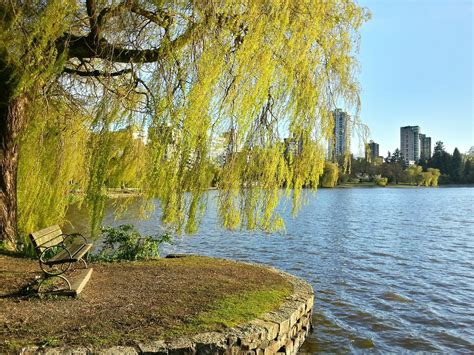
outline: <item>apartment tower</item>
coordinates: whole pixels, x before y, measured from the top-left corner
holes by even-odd
[[[341,157],[345,155],[348,151],[350,142],[349,139],[349,130],[348,125],[350,116],[345,112],[340,109],[337,109],[332,112],[334,123],[333,135],[331,139],[329,139],[328,146],[328,158],[333,161],[337,161]]]
[[[426,159],[430,159],[431,157],[431,137],[428,137],[424,134],[419,134],[420,144],[420,158],[424,160]]]
[[[420,126],[407,126],[400,128],[400,150],[406,163],[409,164],[413,164],[417,162],[420,158],[420,140],[419,136],[420,132]]]
[[[366,146],[366,150],[365,154],[366,156],[366,160],[370,162],[375,162],[376,159],[379,155],[379,144],[374,142],[372,139]]]

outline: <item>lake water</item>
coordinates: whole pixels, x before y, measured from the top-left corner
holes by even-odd
[[[309,196],[308,203],[295,219],[287,217],[286,234],[269,235],[264,233],[230,232],[219,227],[214,209],[210,208],[197,235],[178,239],[174,246],[167,247],[164,253],[192,253],[268,264],[310,281],[315,291],[314,328],[301,350],[305,352],[397,352],[416,351],[439,352],[474,352],[474,189],[468,188],[370,188],[347,189],[325,189]],[[112,224],[133,223],[144,233],[155,233],[159,228],[157,217],[143,221],[135,220],[133,205],[130,211]],[[85,218],[76,212],[69,217],[77,229],[86,228]],[[106,222],[113,223],[109,215]]]

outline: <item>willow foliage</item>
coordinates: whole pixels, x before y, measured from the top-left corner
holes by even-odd
[[[326,162],[324,168],[324,173],[322,179],[321,185],[322,187],[331,188],[335,187],[337,185],[338,177],[338,168],[337,164],[328,162]]]
[[[87,169],[87,146],[88,132],[83,128],[87,118],[73,115],[63,106],[59,104],[55,107],[46,107],[44,102],[38,102],[33,107],[34,111],[30,111],[29,115],[38,119],[33,120],[22,138],[21,159],[18,174],[19,183],[18,198],[20,208],[19,223],[23,231],[33,231],[39,226],[50,225],[62,222],[71,199],[70,192],[79,191],[87,186],[87,180],[84,174]],[[49,119],[44,119],[45,114]]]
[[[24,75],[18,75],[18,91],[35,88],[36,98],[29,112],[29,125],[23,136],[19,177],[20,227],[26,231],[63,219],[68,205],[71,191],[83,191],[92,214],[99,219],[103,209],[106,186],[129,185],[141,189],[147,201],[159,197],[163,211],[163,222],[181,231],[194,232],[206,205],[205,194],[213,175],[212,145],[216,139],[225,137],[225,156],[219,167],[218,208],[223,225],[227,227],[272,230],[282,228],[284,223],[276,211],[282,187],[292,194],[295,213],[299,207],[302,187],[316,187],[323,172],[325,151],[323,146],[334,130],[330,111],[341,101],[358,112],[357,60],[358,30],[369,14],[352,0],[311,0],[130,1],[132,12],[122,12],[121,3],[114,1],[97,1],[97,7],[117,9],[102,28],[102,38],[124,48],[160,48],[160,56],[151,61],[144,53],[142,63],[135,57],[127,63],[124,52],[94,57],[85,61],[62,53],[57,41],[65,32],[77,39],[87,31],[84,5],[81,1],[38,1],[43,7],[32,15],[19,9],[13,18],[4,19],[0,48],[6,48],[10,66],[25,68]],[[74,70],[94,69],[108,72],[122,70],[125,75],[96,78],[74,74]],[[151,26],[134,10],[135,5],[155,15],[165,14],[160,23]],[[14,33],[27,22],[31,27],[27,36],[15,38]],[[289,149],[282,141],[285,136],[295,137],[297,149]],[[125,131],[133,126],[147,138],[137,140]]]

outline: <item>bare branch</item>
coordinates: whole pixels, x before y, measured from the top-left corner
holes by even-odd
[[[125,11],[130,10],[131,4],[131,0],[127,0],[122,3],[114,7],[107,7],[101,10],[99,14],[98,15],[97,22],[97,26],[101,29],[105,23],[106,19],[111,16],[116,16],[120,14]]]
[[[142,8],[135,4],[131,6],[131,11],[134,13],[144,17],[153,22],[159,25],[164,28],[168,28],[172,21],[171,17],[166,13],[164,12],[160,14],[149,11]]]
[[[99,30],[97,20],[97,10],[95,0],[87,0],[86,3],[87,14],[88,14],[90,26],[90,35],[93,40],[97,41],[99,37]]]
[[[63,70],[64,73],[72,74],[77,75],[83,77],[97,77],[101,76],[106,77],[114,77],[123,75],[129,73],[133,72],[132,71],[131,69],[125,69],[110,73],[106,72],[102,72],[98,70],[88,71],[83,71],[75,69],[64,67]]]
[[[100,39],[98,43],[93,43],[89,37],[68,35],[63,37],[59,40],[57,45],[59,49],[68,48],[68,58],[76,57],[80,59],[89,58],[99,58],[120,63],[144,63],[155,62],[166,56],[171,50],[175,50],[183,47],[191,41],[193,33],[198,25],[192,22],[185,32],[173,40],[166,43],[162,43],[161,47],[150,49],[132,49],[117,47],[104,39]]]

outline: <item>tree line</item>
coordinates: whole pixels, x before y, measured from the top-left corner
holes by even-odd
[[[455,148],[452,154],[447,152],[442,141],[438,141],[435,146],[433,155],[428,159],[420,159],[416,165],[408,166],[400,150],[396,148],[392,153],[389,151],[386,158],[371,162],[367,159],[351,157],[350,169],[343,171],[342,167],[339,170],[339,183],[368,181],[372,181],[378,183],[382,179],[387,179],[387,184],[405,184],[431,186],[451,184],[474,184],[474,148],[473,146],[467,154],[461,154],[458,148]]]

